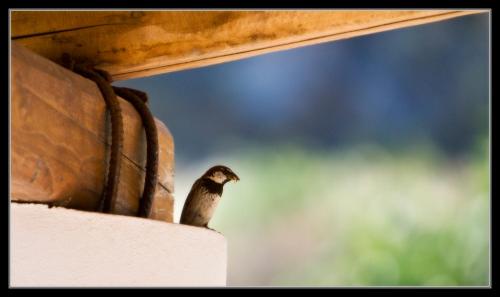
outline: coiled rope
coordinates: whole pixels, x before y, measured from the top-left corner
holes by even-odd
[[[146,171],[144,187],[142,197],[140,201],[137,215],[141,217],[149,217],[158,179],[158,160],[159,150],[157,129],[152,115],[146,104],[148,100],[146,93],[136,90],[128,88],[111,86],[112,78],[106,71],[100,69],[96,69],[88,63],[76,63],[69,54],[65,53],[62,57],[62,65],[67,68],[95,82],[102,94],[106,103],[106,106],[110,113],[111,121],[111,131],[112,135],[111,144],[111,149],[108,168],[108,173],[105,184],[103,195],[97,210],[106,213],[112,213],[116,202],[116,197],[118,189],[121,166],[120,162],[123,146],[123,122],[120,105],[116,96],[117,94],[124,99],[131,103],[140,115],[146,132],[147,150]]]

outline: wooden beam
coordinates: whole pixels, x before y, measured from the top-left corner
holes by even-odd
[[[12,42],[11,54],[11,200],[18,202],[52,203],[70,208],[94,211],[102,194],[107,165],[106,154],[109,150],[110,139],[105,102],[95,83],[64,68]],[[123,154],[121,159],[122,167],[115,213],[125,215],[136,215],[143,187],[145,171],[146,141],[140,117],[130,103],[119,98],[123,116],[124,136]],[[154,200],[151,218],[171,222],[173,218],[173,198],[174,146],[172,136],[166,127],[157,119],[160,151],[159,164],[159,182]]]
[[[348,11],[344,10],[298,11],[13,11],[11,15],[12,39],[43,56],[53,60],[58,60],[64,51],[96,62],[98,66],[110,72],[114,78],[119,80],[141,77],[226,62],[272,52],[406,27],[434,22],[475,13],[487,12],[487,10],[364,10]]]

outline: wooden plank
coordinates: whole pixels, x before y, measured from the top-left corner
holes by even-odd
[[[484,10],[358,10],[354,11],[338,10],[323,10],[319,11],[301,10],[297,11],[13,11],[11,15],[12,29],[12,39],[45,57],[56,61],[65,52],[95,61],[98,66],[110,72],[114,78],[119,80],[141,77],[226,62],[272,52],[325,42],[438,21],[470,14],[488,12]]]
[[[105,102],[95,83],[27,50],[13,42],[11,56],[11,201],[54,203],[71,208],[86,210],[94,210],[101,196],[107,167],[106,153],[109,149],[110,139]],[[115,213],[126,215],[136,215],[144,183],[146,146],[145,135],[140,117],[130,103],[119,98],[123,116],[124,136],[123,154],[121,159],[122,167]],[[173,200],[174,146],[172,137],[166,126],[156,119],[158,130],[160,151],[159,162],[159,181],[153,205],[151,218],[171,222],[173,218]]]

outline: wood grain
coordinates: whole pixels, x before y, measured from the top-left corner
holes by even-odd
[[[115,80],[127,79],[147,76],[236,60],[262,54],[309,45],[433,22],[476,13],[486,12],[486,10],[352,10],[300,10],[298,11],[13,11],[11,15],[12,39],[43,56],[56,61],[63,52],[69,52],[82,58],[92,60],[100,67],[110,72]]]
[[[13,41],[11,55],[11,200],[50,203],[83,210],[94,210],[101,196],[107,167],[107,155],[110,143],[109,122],[107,116],[105,103],[99,90],[93,82],[25,49]],[[119,98],[122,110],[124,129],[124,141],[121,173],[115,213],[125,215],[136,215],[144,183],[146,146],[145,135],[140,117],[132,106],[124,100]],[[171,222],[173,218],[173,204],[174,144],[170,132],[160,121],[156,120],[159,137],[159,178],[151,218]]]

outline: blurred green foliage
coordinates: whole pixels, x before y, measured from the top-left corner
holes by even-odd
[[[225,235],[228,240],[229,260],[228,285],[321,285],[325,286],[402,285],[441,285],[489,285],[489,192],[489,167],[488,142],[482,141],[475,153],[458,160],[448,160],[430,148],[420,147],[409,151],[391,152],[367,145],[341,152],[314,152],[295,147],[254,148],[225,155],[221,160],[235,170],[242,180],[238,183],[226,185],[223,198],[211,226]],[[194,176],[177,176],[178,189],[189,189]],[[207,165],[221,162],[216,158],[206,161]]]
[[[116,83],[148,92],[155,115],[166,124],[174,136],[176,161],[175,214],[178,222],[184,200],[194,180],[212,165],[223,164],[232,168],[242,178],[239,183],[226,185],[221,203],[210,226],[223,233],[228,241],[228,285],[256,285],[487,285],[489,281],[490,188],[488,147],[490,66],[490,14],[483,13],[444,21],[274,53],[228,63]]]

